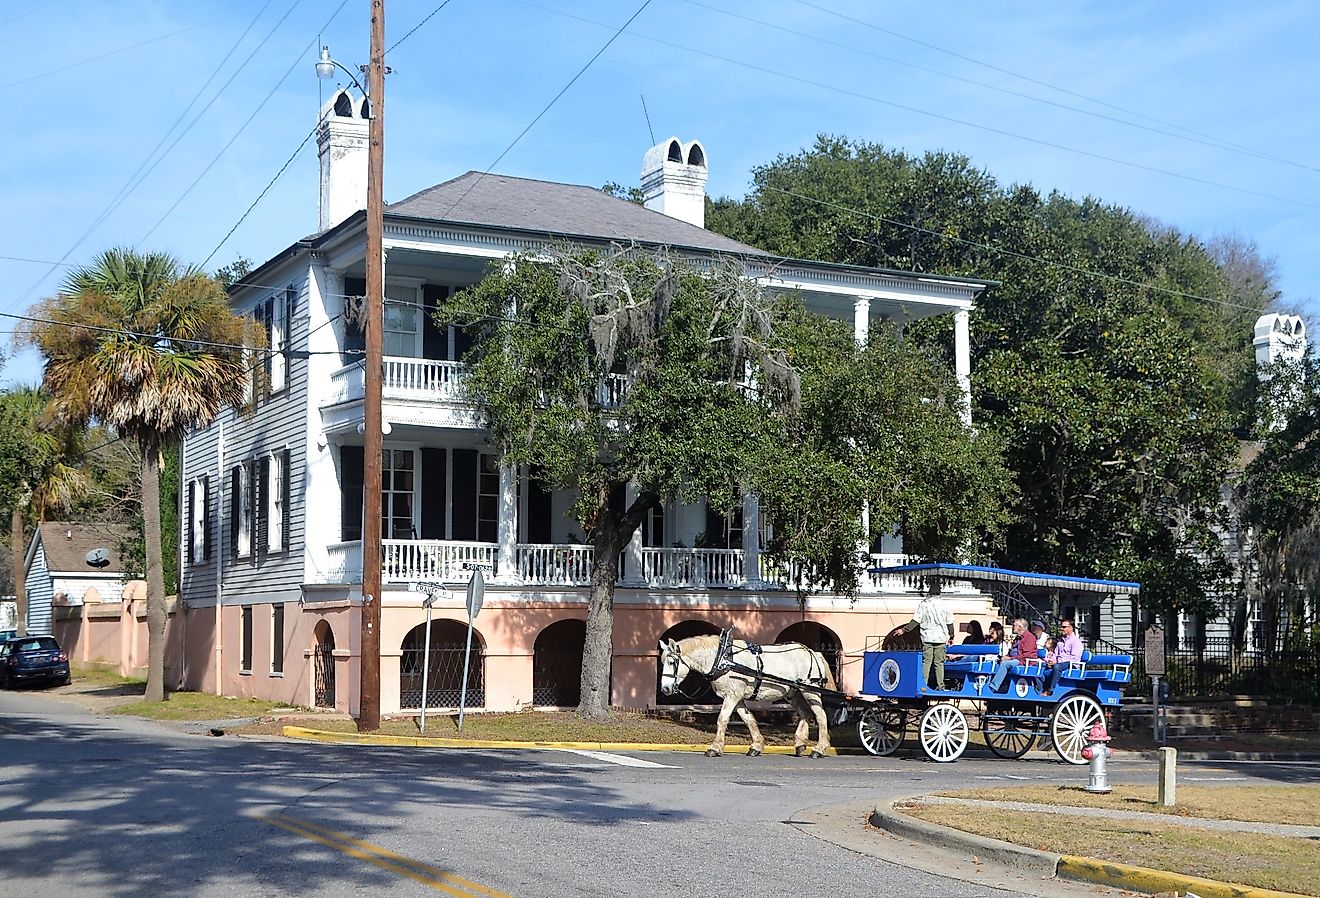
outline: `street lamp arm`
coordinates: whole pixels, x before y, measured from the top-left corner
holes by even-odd
[[[317,76],[323,79],[328,79],[332,77],[336,67],[346,74],[363,94],[365,96],[369,96],[369,90],[362,85],[352,71],[331,57],[327,46],[323,46],[319,60],[315,65]]]

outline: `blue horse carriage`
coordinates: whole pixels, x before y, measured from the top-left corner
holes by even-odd
[[[1042,657],[1011,665],[999,691],[992,688],[993,677],[1002,661],[996,645],[953,645],[948,648],[944,682],[935,688],[923,681],[921,651],[884,650],[872,639],[864,652],[862,694],[851,697],[853,705],[862,705],[857,732],[866,751],[879,756],[892,754],[902,746],[913,722],[925,756],[937,762],[953,762],[965,752],[973,729],[978,729],[989,751],[1002,758],[1020,758],[1042,738],[1047,738],[1061,759],[1072,764],[1085,764],[1082,753],[1088,731],[1121,705],[1123,687],[1131,681],[1132,655],[1085,651],[1081,661],[1060,665],[1053,689],[1045,692],[1050,673]],[[1098,592],[1119,596],[1135,596],[1141,587],[1135,583],[1020,572],[979,566],[938,563],[874,569],[873,573],[917,575],[942,579],[972,581],[982,588],[1040,587],[1051,591]]]

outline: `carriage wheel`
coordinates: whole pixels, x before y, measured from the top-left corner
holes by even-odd
[[[1051,733],[1056,751],[1065,762],[1076,765],[1087,763],[1081,754],[1087,735],[1092,727],[1104,719],[1099,703],[1087,695],[1074,694],[1066,697],[1060,702],[1051,719]]]
[[[982,714],[982,727],[985,743],[992,753],[1001,758],[1014,759],[1020,758],[1034,746],[1037,737],[1035,731],[1037,721],[1029,719],[1032,715],[1025,709],[1008,707],[1000,710]]]
[[[887,756],[895,752],[903,743],[906,735],[907,715],[903,709],[879,704],[874,704],[867,707],[858,720],[858,735],[863,747],[871,754],[877,756]]]
[[[969,729],[965,715],[954,704],[940,703],[931,706],[924,711],[921,717],[919,728],[920,739],[923,750],[930,759],[941,763],[954,761],[962,755],[968,743]]]

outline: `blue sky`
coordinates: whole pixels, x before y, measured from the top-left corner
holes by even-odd
[[[1237,232],[1275,258],[1286,304],[1316,319],[1320,260],[1320,127],[1314,93],[1320,81],[1320,3],[970,2],[907,4],[845,0],[655,0],[495,168],[507,174],[599,186],[607,181],[634,184],[651,137],[701,138],[709,153],[711,195],[744,195],[752,167],[809,145],[818,133],[847,135],[918,153],[931,149],[959,151],[1000,179],[1123,204],[1198,237]],[[221,242],[308,134],[331,83],[316,80],[313,67],[321,43],[351,67],[367,60],[369,0],[329,0],[12,0],[0,7],[0,39],[9,63],[0,75],[7,126],[1,131],[0,312],[18,313],[57,288],[63,271],[112,245],[137,245],[215,267],[242,255],[259,262],[317,227],[315,143],[310,140],[232,236]],[[634,12],[642,0],[453,0],[405,38],[441,0],[388,0],[386,43],[394,48],[386,95],[386,200],[393,201],[466,171],[485,170]],[[9,359],[0,382],[36,382],[40,371],[30,351]]]

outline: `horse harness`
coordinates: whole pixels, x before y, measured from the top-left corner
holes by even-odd
[[[816,652],[810,652],[811,674],[805,682],[795,681],[764,672],[764,646],[750,642],[742,649],[735,649],[732,627],[720,631],[720,640],[710,670],[702,674],[709,682],[727,673],[736,673],[752,678],[752,693],[748,700],[756,701],[761,687],[765,681],[788,687],[799,688],[809,684],[819,691],[826,680],[823,670],[815,670],[819,663]],[[755,668],[735,660],[735,655],[750,653],[755,660]]]

